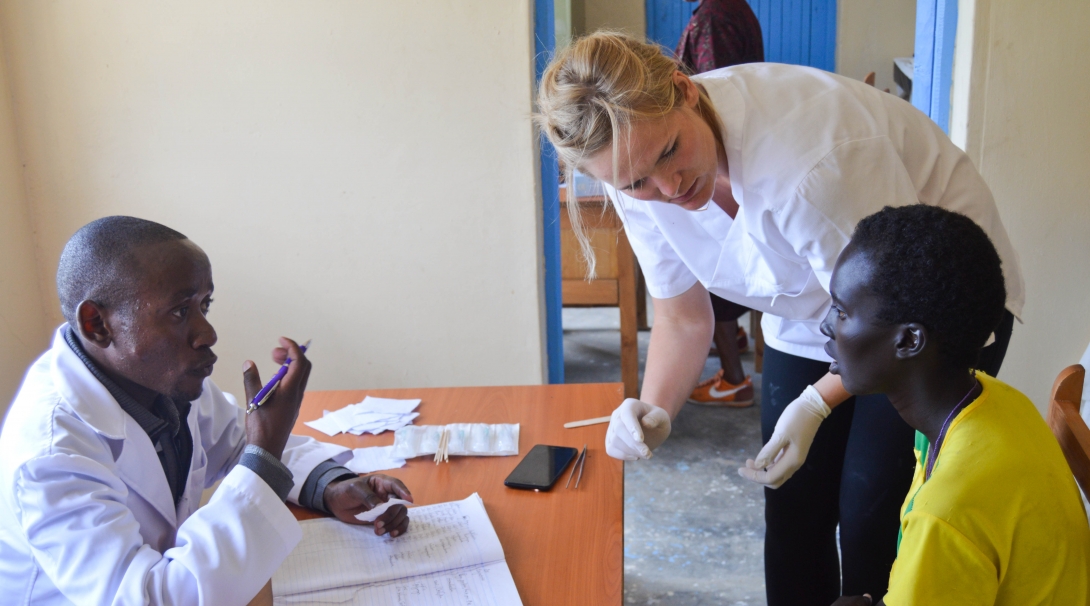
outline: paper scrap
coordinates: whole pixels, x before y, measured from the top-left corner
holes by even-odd
[[[353,472],[364,474],[380,471],[401,468],[406,464],[407,460],[394,456],[394,446],[385,446],[381,447],[370,447],[353,449],[352,458],[343,465]]]
[[[419,399],[407,399],[403,400],[368,396],[358,405],[364,410],[375,412],[382,412],[398,414],[402,414],[413,412],[422,401]]]
[[[320,431],[328,436],[332,436],[341,433],[340,425],[336,422],[336,419],[330,417],[327,415],[313,421],[308,421],[304,423],[306,425]]]
[[[373,509],[356,515],[356,519],[365,522],[373,522],[391,507],[399,504],[408,507],[413,507],[413,502],[391,497],[388,501]]]
[[[329,436],[341,433],[350,433],[354,435],[361,435],[365,433],[379,434],[385,431],[394,431],[412,423],[419,413],[413,412],[420,404],[421,399],[400,400],[367,396],[362,402],[349,405],[335,411],[325,411],[321,418],[305,422],[305,424]]]

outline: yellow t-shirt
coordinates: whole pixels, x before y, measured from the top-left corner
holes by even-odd
[[[928,482],[923,481],[929,441],[917,432],[917,468],[901,514],[901,538],[885,601],[888,606],[991,605],[1001,606],[1086,605],[1090,599],[1090,528],[1078,489],[1057,441],[1032,403],[1015,389],[978,371],[983,392],[952,421]]]

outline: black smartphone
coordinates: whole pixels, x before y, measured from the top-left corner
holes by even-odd
[[[513,488],[543,491],[549,490],[571,461],[576,458],[578,452],[576,448],[568,447],[543,445],[539,444],[534,446],[504,481],[505,486]]]

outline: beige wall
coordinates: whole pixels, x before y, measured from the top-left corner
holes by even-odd
[[[0,52],[0,257],[3,261],[0,265],[0,343],[4,344],[0,349],[0,419],[5,413],[29,363],[47,346],[48,337],[45,305],[37,277],[32,226],[24,188],[23,175],[15,133],[15,124],[7,71]]]
[[[916,0],[838,0],[836,72],[855,79],[862,79],[871,71],[876,72],[876,87],[897,92],[893,80],[893,58],[898,57],[911,57],[914,52]]]
[[[311,388],[331,388],[538,383],[543,379],[539,214],[534,143],[530,122],[532,83],[532,8],[528,0],[465,3],[325,1],[148,2],[131,0],[1,3],[0,16],[37,249],[39,284],[50,296],[59,252],[69,235],[87,221],[109,214],[131,214],[159,221],[185,232],[211,256],[217,290],[211,318],[219,333],[217,383],[238,394],[242,360],[254,357],[267,376],[274,367],[267,357],[279,334],[314,339]],[[41,347],[41,337],[27,337],[27,348]],[[51,304],[49,324],[62,321]]]
[[[582,30],[576,30],[582,33],[590,33],[602,28],[621,30],[641,37],[646,34],[645,7],[645,0],[573,0],[573,12],[582,16]],[[578,11],[577,3],[582,3],[582,11]],[[578,27],[579,23],[574,21],[573,26]]]
[[[1054,378],[1064,366],[1078,362],[1090,339],[1090,85],[1084,60],[1090,53],[1090,2],[1038,2],[1031,0],[978,0],[959,5],[959,22],[974,16],[971,40],[959,33],[952,116],[955,142],[962,143],[992,189],[1014,245],[1020,254],[1027,290],[1024,325],[1017,324],[1001,377],[1028,394],[1043,411]]]

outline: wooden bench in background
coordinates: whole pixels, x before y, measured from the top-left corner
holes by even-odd
[[[581,214],[585,230],[595,251],[597,263],[597,279],[586,281],[586,266],[582,260],[578,243],[573,231],[567,209],[566,187],[560,187],[562,305],[566,307],[619,307],[621,328],[621,371],[626,397],[638,397],[638,354],[637,331],[648,329],[646,302],[646,288],[643,276],[616,212],[603,195],[580,197]],[[750,311],[750,332],[755,352],[755,369],[759,374],[763,369],[764,340],[760,325],[761,312]]]
[[[579,201],[581,215],[585,230],[595,252],[597,276],[595,280],[586,280],[586,266],[580,255],[580,248],[568,216],[566,188],[561,187],[560,193],[562,305],[566,307],[618,307],[620,311],[621,349],[620,353],[621,375],[625,397],[638,397],[638,353],[637,330],[646,327],[646,294],[636,260],[619,218],[604,196],[581,197]]]

